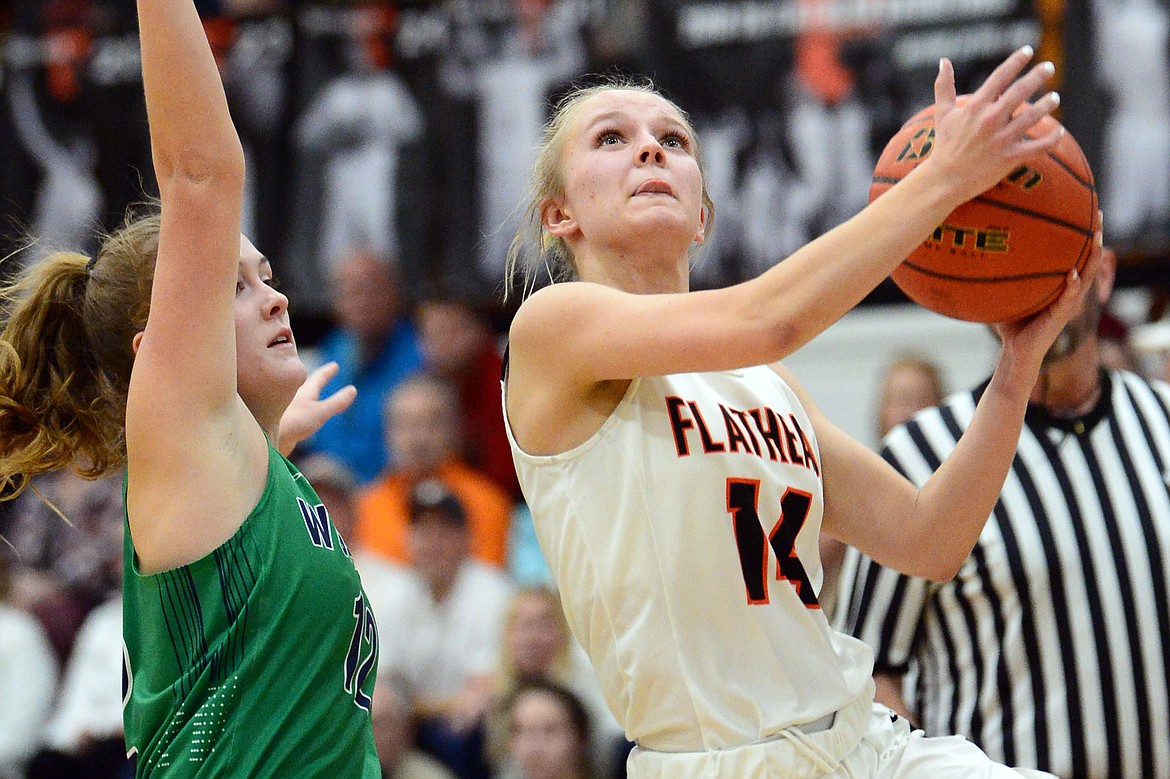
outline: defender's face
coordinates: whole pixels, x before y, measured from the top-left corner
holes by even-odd
[[[298,355],[288,318],[288,298],[276,289],[270,262],[245,237],[241,236],[239,269],[234,304],[238,390],[245,403],[256,412],[263,407],[276,404],[286,406],[308,374]]]

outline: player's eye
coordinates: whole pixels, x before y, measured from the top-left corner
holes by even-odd
[[[620,133],[614,129],[606,129],[599,132],[596,138],[596,144],[599,146],[613,145],[621,142],[623,139]]]

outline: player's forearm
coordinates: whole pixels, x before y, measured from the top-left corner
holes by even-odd
[[[232,123],[217,66],[200,19],[191,0],[137,0],[143,78],[156,172],[165,200],[168,181],[175,179],[198,182],[242,181],[244,165],[242,147]]]
[[[930,578],[942,581],[952,578],[969,555],[996,503],[1015,455],[1031,388],[1035,380],[1034,373],[1024,366],[1013,365],[1006,355],[1001,360],[977,407],[970,424],[951,453],[919,491],[915,520],[922,549],[930,551],[923,557],[931,561]]]
[[[778,360],[798,348],[832,324],[857,304],[894,270],[960,202],[956,188],[925,163],[852,218],[803,247],[756,280],[759,301],[747,308],[757,311],[775,310],[777,301],[782,301],[784,314],[791,325],[787,330],[790,335]]]

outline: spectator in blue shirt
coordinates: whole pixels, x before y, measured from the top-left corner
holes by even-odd
[[[358,249],[350,252],[340,260],[332,276],[333,313],[336,325],[318,345],[321,363],[336,362],[340,368],[321,394],[325,396],[347,385],[356,386],[358,396],[348,410],[330,419],[304,446],[305,450],[327,453],[344,462],[362,483],[369,482],[386,468],[388,460],[382,432],[382,411],[386,399],[401,380],[413,374],[421,367],[423,359],[395,263],[368,250]]]

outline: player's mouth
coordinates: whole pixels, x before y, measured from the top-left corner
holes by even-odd
[[[640,184],[634,192],[634,196],[649,195],[664,195],[674,197],[673,189],[669,183],[660,179],[650,179]]]
[[[293,340],[291,329],[283,328],[278,334],[268,345],[268,348],[272,348],[288,346],[294,346],[295,344]]]

